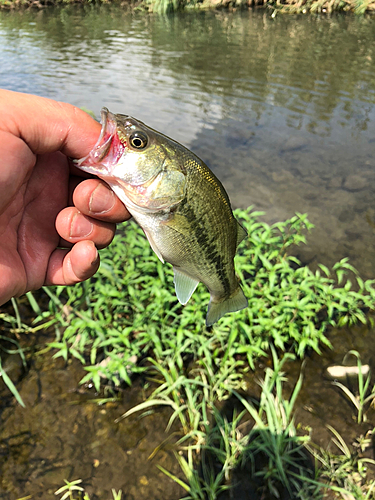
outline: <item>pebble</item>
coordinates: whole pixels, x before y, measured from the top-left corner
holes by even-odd
[[[299,150],[307,146],[307,143],[305,139],[301,137],[297,136],[292,136],[288,138],[288,139],[285,143],[281,148],[281,152],[286,152]]]
[[[336,379],[340,379],[345,378],[348,376],[357,376],[359,373],[359,366],[349,366],[335,365],[327,368],[327,372],[329,376]],[[362,365],[361,370],[363,376],[366,376],[370,371],[369,365],[365,364],[367,365]]]
[[[344,189],[351,192],[360,191],[366,188],[368,184],[368,182],[366,178],[361,176],[357,174],[353,174],[346,177],[346,178],[343,185],[343,189]]]
[[[275,182],[280,183],[290,182],[294,182],[294,177],[292,173],[284,169],[281,170],[272,172],[272,178]]]

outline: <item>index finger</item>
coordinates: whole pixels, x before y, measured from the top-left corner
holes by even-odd
[[[5,90],[0,90],[0,113],[2,117],[0,128],[22,139],[29,147],[34,154],[42,154],[56,151],[60,151],[66,155],[75,158],[79,158],[88,154],[94,146],[100,133],[101,128],[100,124],[84,111],[70,104],[32,95]]]

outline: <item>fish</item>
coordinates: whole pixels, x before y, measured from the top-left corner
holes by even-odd
[[[153,250],[162,263],[167,262],[173,266],[175,291],[179,302],[185,306],[200,281],[208,288],[210,295],[205,324],[211,326],[227,313],[238,311],[247,307],[248,303],[235,273],[234,258],[238,245],[247,235],[245,230],[233,215],[229,198],[222,184],[202,160],[181,144],[149,127],[142,122],[128,115],[111,113],[106,107],[101,110],[102,129],[97,143],[88,155],[83,158],[74,160],[76,166],[86,172],[97,176],[108,184],[143,230]]]

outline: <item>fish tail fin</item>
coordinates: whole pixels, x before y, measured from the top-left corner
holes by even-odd
[[[211,299],[208,308],[206,319],[206,326],[210,326],[216,322],[227,313],[234,312],[244,309],[248,306],[248,301],[239,285],[238,288],[232,296],[227,299],[220,302],[215,302]]]

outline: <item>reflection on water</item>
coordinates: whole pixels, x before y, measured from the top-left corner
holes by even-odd
[[[0,12],[0,86],[52,97],[94,110],[97,115],[103,104],[114,111],[131,114],[187,145],[205,160],[224,182],[235,206],[253,206],[267,211],[266,218],[273,221],[290,216],[296,211],[307,212],[317,227],[303,258],[327,263],[348,256],[366,278],[375,276],[373,195],[375,188],[374,130],[375,74],[375,24],[372,19],[337,16],[330,18],[285,16],[272,19],[263,12],[224,13],[220,12],[187,13],[169,17],[136,15],[112,6],[88,6],[44,10],[40,12]]]
[[[285,16],[272,19],[263,12],[224,13],[220,12],[188,13],[169,17],[136,15],[112,6],[86,6],[21,13],[0,12],[0,86],[52,97],[94,110],[97,115],[103,104],[114,111],[131,114],[189,146],[204,159],[224,182],[235,206],[254,206],[267,212],[266,217],[270,222],[290,216],[296,211],[307,212],[317,227],[302,258],[329,263],[348,256],[366,278],[375,276],[373,195],[375,188],[374,130],[375,74],[375,24],[372,19],[337,16],[330,18]]]

